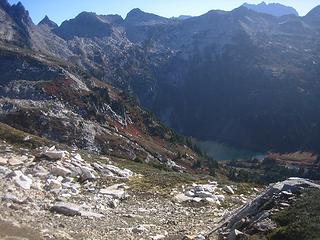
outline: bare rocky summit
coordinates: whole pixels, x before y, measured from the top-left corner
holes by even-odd
[[[52,29],[57,28],[58,26],[56,23],[49,19],[50,18],[46,15],[38,24],[39,25],[44,25]]]

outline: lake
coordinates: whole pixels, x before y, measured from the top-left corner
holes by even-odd
[[[221,161],[225,160],[242,159],[250,159],[255,156],[259,155],[263,155],[263,153],[249,150],[247,149],[236,148],[222,143],[211,141],[198,141],[197,144],[203,152],[204,152],[210,157],[211,157],[216,160]]]

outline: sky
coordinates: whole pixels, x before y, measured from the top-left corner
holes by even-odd
[[[183,15],[188,15],[197,16],[214,9],[227,10],[231,10],[238,7],[243,4],[246,0],[20,0],[26,8],[29,12],[34,22],[37,23],[46,15],[52,20],[59,24],[65,20],[73,18],[81,12],[84,11],[95,12],[99,14],[118,14],[125,17],[128,12],[134,8],[139,8],[144,11],[154,13],[161,16],[168,17]],[[311,9],[320,4],[320,0],[265,0],[265,2],[270,3],[277,2],[286,5],[294,7],[299,13],[302,16],[306,15]],[[263,0],[247,0],[248,3],[259,3]],[[8,0],[11,4],[19,2],[19,0]]]

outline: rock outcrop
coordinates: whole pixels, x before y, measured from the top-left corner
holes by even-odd
[[[284,208],[287,208],[297,199],[304,189],[311,188],[320,189],[320,185],[314,183],[306,179],[292,177],[282,182],[275,183],[268,187],[266,191],[256,198],[245,205],[241,208],[234,212],[228,217],[225,220],[221,225],[221,229],[219,230],[221,239],[235,240],[238,239],[248,239],[247,236],[256,233],[267,233],[277,228],[277,224],[272,219],[272,215]]]

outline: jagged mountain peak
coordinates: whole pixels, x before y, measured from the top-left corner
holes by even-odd
[[[159,16],[155,14],[145,12],[138,8],[135,8],[128,13],[125,19],[126,24],[129,25],[147,25],[164,24],[170,22],[170,19],[163,17]]]
[[[299,15],[297,11],[292,7],[283,5],[278,3],[270,3],[268,4],[264,1],[259,4],[253,4],[245,3],[241,6],[243,6],[249,9],[253,10],[257,12],[269,14],[275,16],[291,15],[292,14],[297,16]]]
[[[45,25],[51,28],[56,28],[59,26],[46,15],[39,23],[38,25]]]
[[[14,4],[11,6],[12,10],[16,11],[17,13],[24,14],[28,13],[28,12],[25,8],[23,4],[19,1],[17,4]]]
[[[14,18],[17,22],[23,23],[21,24],[31,25],[33,24],[32,20],[29,15],[29,12],[25,9],[24,5],[20,2],[16,3],[18,4],[13,4],[9,10],[8,8],[9,13],[13,19]]]

